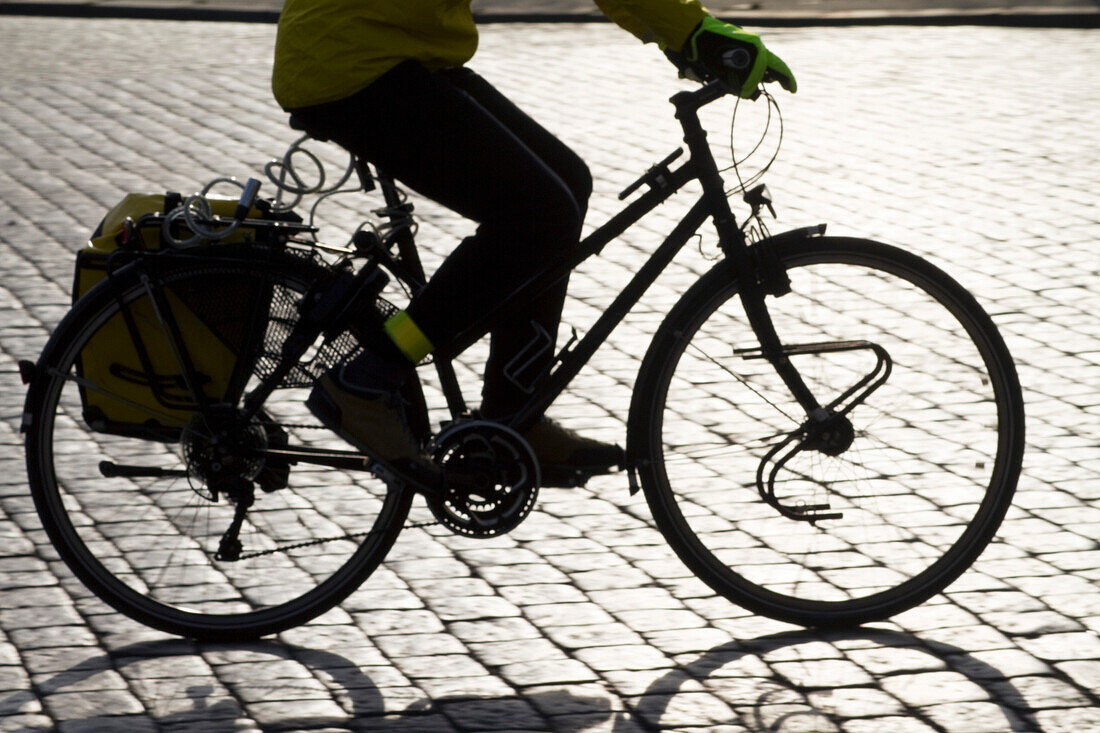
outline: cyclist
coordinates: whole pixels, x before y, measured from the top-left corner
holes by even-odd
[[[416,377],[412,366],[437,348],[456,353],[484,334],[469,332],[472,325],[531,277],[565,255],[578,242],[592,185],[588,168],[576,154],[465,65],[475,52],[478,37],[468,0],[287,0],[279,21],[273,76],[274,97],[315,137],[329,139],[378,166],[415,191],[478,223],[476,233],[459,244],[405,310],[392,317],[360,356],[321,378],[307,404],[322,422],[364,452],[412,472],[431,472],[431,464],[407,425],[398,396],[402,385]],[[753,93],[766,72],[794,92],[795,80],[786,65],[763,46],[758,36],[712,18],[698,0],[594,0],[606,16],[644,41],[655,41],[689,74],[723,79],[745,97]],[[550,365],[566,290],[564,280],[492,330],[480,410],[485,419],[506,419],[525,403],[524,375],[539,374]],[[624,462],[622,448],[580,436],[544,416],[525,435],[543,469],[543,485],[555,485],[562,475],[602,473]],[[510,365],[522,352],[525,365],[522,376]]]

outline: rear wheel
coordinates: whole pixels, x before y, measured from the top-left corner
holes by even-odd
[[[1022,462],[1024,428],[1022,399],[1014,365],[992,321],[962,287],[927,262],[889,246],[860,240],[824,238],[775,244],[775,251],[791,278],[792,292],[767,302],[779,336],[818,402],[830,408],[811,422],[761,353],[727,268],[718,266],[686,293],[659,330],[641,368],[631,413],[630,444],[655,521],[677,553],[700,578],[732,601],[763,615],[807,626],[854,624],[882,619],[920,603],[946,587],[973,562],[991,540],[1011,501]]]
[[[241,404],[220,404],[201,414],[149,403],[115,384],[107,390],[89,383],[90,359],[104,360],[103,340],[128,312],[142,332],[147,350],[163,356],[171,351],[162,321],[149,320],[151,291],[142,281],[142,271],[133,267],[83,297],[57,329],[42,354],[28,400],[27,467],[35,504],[53,544],[74,573],[105,602],[132,618],[163,631],[201,639],[236,640],[270,634],[306,622],[343,600],[376,569],[400,532],[412,495],[390,490],[372,476],[254,457],[258,449],[294,444],[346,449],[303,407],[310,385],[334,351],[310,354],[314,361],[294,370],[248,425],[240,424]],[[256,361],[255,371],[270,368],[297,315],[297,303],[323,269],[313,262],[289,256],[269,263],[211,258],[158,267],[154,279],[172,293],[167,306],[181,323],[195,316],[227,340],[258,325],[268,351]],[[156,377],[166,395],[191,396],[176,369]],[[128,364],[123,354],[106,371],[149,385],[138,364]],[[262,296],[268,316],[255,322],[241,292]],[[122,415],[126,422],[111,425],[104,416]],[[237,519],[240,533],[229,531]]]

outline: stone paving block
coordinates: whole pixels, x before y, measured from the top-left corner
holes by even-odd
[[[450,654],[446,655],[438,654],[430,656],[402,657],[393,659],[393,664],[412,680],[420,678],[459,678],[471,676],[483,676],[487,673],[484,667],[476,661],[465,655]]]
[[[930,647],[948,651],[952,651],[961,648],[973,651],[992,649],[1004,649],[1012,646],[1012,641],[1000,630],[990,626],[972,626],[930,630],[921,634],[922,640],[928,643]]]
[[[351,729],[357,731],[407,731],[414,733],[422,731],[426,733],[451,733],[458,730],[444,715],[438,714],[393,715],[358,718],[351,722]]]
[[[795,662],[773,663],[769,665],[777,675],[787,680],[797,688],[840,688],[851,686],[862,686],[873,682],[873,678],[857,665],[849,661],[823,659],[825,660],[810,660]]]
[[[7,715],[0,718],[0,731],[50,731],[55,729],[55,724],[49,717],[38,715],[20,714],[18,715]]]
[[[88,719],[63,721],[57,726],[57,730],[67,733],[106,733],[110,731],[123,731],[127,733],[137,733],[157,730],[153,723],[144,717],[132,715],[120,715],[116,716],[102,716]]]
[[[882,686],[887,692],[896,697],[908,706],[916,707],[958,702],[975,702],[988,700],[989,696],[985,689],[968,680],[964,675],[953,672],[928,672],[916,674],[905,674],[890,677],[882,681]]]
[[[668,668],[672,666],[671,660],[653,648],[643,644],[617,645],[578,649],[573,652],[577,658],[597,671],[624,670],[647,670]]]
[[[547,637],[556,644],[566,649],[585,649],[594,647],[641,643],[643,638],[635,631],[620,623],[595,623],[591,624],[556,626],[544,626],[543,630]]]
[[[878,676],[903,672],[918,672],[943,670],[946,666],[943,660],[923,649],[899,647],[882,647],[884,648],[861,649],[846,651],[845,655],[873,675]]]
[[[471,700],[441,703],[441,711],[461,729],[492,730],[536,730],[547,727],[546,720],[523,699],[498,699],[487,700]]]
[[[511,684],[520,687],[538,686],[552,684],[570,684],[592,682],[598,678],[589,665],[573,659],[564,660],[546,660],[527,662],[518,662],[503,666],[499,671],[500,675]]]
[[[531,662],[563,660],[567,658],[565,654],[559,647],[547,640],[532,640],[502,641],[470,644],[470,651],[484,664],[491,667],[503,666],[508,664],[527,661]]]
[[[314,729],[326,727],[344,727],[348,720],[346,713],[336,703],[329,699],[322,700],[303,700],[264,702],[253,702],[245,706],[245,713],[262,728],[280,726],[289,724],[291,728]]]
[[[457,638],[448,634],[438,633],[434,634],[421,634],[387,635],[377,637],[376,642],[382,653],[388,657],[403,656],[422,656],[438,654],[465,653],[466,647]]]
[[[144,706],[130,692],[123,690],[96,690],[94,695],[89,695],[78,692],[57,692],[44,695],[42,699],[44,708],[56,721],[84,721],[102,716],[141,715],[144,711]]]
[[[1023,649],[1041,659],[1049,661],[1088,660],[1094,660],[1100,658],[1100,637],[1091,632],[1081,632],[1077,633],[1061,633],[1046,635],[1030,639],[1020,639],[1019,644]]]
[[[1100,709],[1094,706],[1089,708],[1082,708],[1066,711],[1039,711],[1034,714],[1034,718],[1039,729],[1046,733],[1068,733],[1075,731],[1089,730],[1100,726]]]
[[[705,688],[699,681],[683,670],[676,668],[670,669],[636,670],[617,670],[604,672],[603,676],[616,691],[624,697],[650,695],[673,695],[680,691],[693,692],[702,692]]]
[[[645,724],[649,726],[665,728],[700,727],[705,728],[730,724],[736,720],[734,711],[725,703],[716,697],[705,692],[689,692],[678,694],[670,698],[662,695],[652,695],[626,699],[634,714]]]
[[[557,584],[535,584],[506,586],[499,589],[500,595],[506,600],[518,606],[524,606],[554,604],[583,603],[588,599],[581,591],[574,586],[566,583]]]
[[[871,687],[848,687],[840,689],[826,689],[807,693],[807,700],[811,707],[825,715],[835,716],[845,720],[864,718],[881,718],[889,716],[904,715],[906,711],[898,700],[884,691]]]
[[[538,628],[525,619],[512,617],[487,620],[469,621],[459,621],[449,625],[450,631],[466,643],[477,642],[499,641],[513,639],[538,639],[541,635]]]
[[[1010,636],[1038,636],[1057,633],[1083,631],[1082,625],[1078,622],[1053,611],[1037,611],[1016,613],[1006,612],[986,614],[983,619]]]
[[[443,630],[443,625],[437,616],[426,610],[386,610],[367,613],[353,613],[357,625],[369,636],[384,634],[431,633]]]
[[[1003,683],[997,682],[990,684],[998,700],[1016,709],[1027,712],[1049,708],[1062,708],[1085,707],[1091,704],[1091,700],[1079,689],[1071,684],[1052,676],[1020,676]]]
[[[459,598],[471,596],[490,596],[495,592],[492,585],[481,578],[467,577],[416,579],[410,581],[410,588],[421,597],[441,598],[445,601],[450,597]]]
[[[519,616],[521,612],[519,608],[502,597],[496,595],[486,596],[470,596],[439,599],[432,598],[426,599],[433,612],[437,614],[440,619],[447,622],[488,618],[501,618]]]
[[[583,714],[574,714],[554,715],[548,717],[553,730],[558,731],[594,733],[640,733],[645,730],[633,717],[626,713],[615,713],[608,715],[600,713],[587,713]]]
[[[433,701],[449,699],[453,700],[478,698],[482,699],[491,698],[505,698],[515,694],[515,690],[500,678],[491,674],[478,677],[442,678],[417,678],[417,685]],[[525,699],[531,696],[525,694]]]
[[[705,627],[680,629],[665,631],[648,631],[643,633],[645,640],[663,653],[671,655],[688,655],[692,653],[702,653],[732,641],[730,635],[718,629]]]
[[[332,688],[332,697],[341,708],[356,719],[369,719],[389,713],[409,711],[417,711],[422,712],[431,707],[431,700],[426,692],[419,687],[409,686],[379,686],[378,688],[357,686],[349,688]]]
[[[894,716],[849,720],[844,723],[842,728],[845,733],[874,733],[884,730],[896,731],[898,733],[928,733],[936,729],[927,723],[912,717]]]
[[[550,625],[572,625],[581,626],[596,624],[612,623],[614,619],[602,606],[592,602],[566,603],[543,604],[525,607],[523,611],[524,615],[537,625],[543,627]]]
[[[1018,648],[974,652],[962,655],[948,657],[947,662],[953,668],[963,673],[972,680],[1011,678],[1027,675],[1052,673],[1053,667]]]
[[[1013,711],[992,703],[951,703],[921,708],[920,713],[936,724],[947,727],[960,733],[979,733],[992,730],[1015,730],[1026,729],[1028,722]]]

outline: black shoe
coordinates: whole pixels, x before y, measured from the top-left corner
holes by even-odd
[[[393,370],[387,370],[382,362],[367,355],[335,368],[318,380],[305,404],[321,423],[362,452],[428,486],[437,485],[442,473],[420,446],[420,442],[410,429],[399,393],[403,378],[398,378]]]
[[[542,480],[540,485],[550,487],[570,487],[583,486],[590,476],[609,473],[625,465],[625,453],[621,447],[581,436],[544,416],[527,431],[525,437],[540,463]]]

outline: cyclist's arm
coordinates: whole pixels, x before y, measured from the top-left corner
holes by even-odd
[[[679,51],[692,33],[709,14],[698,0],[593,0],[599,9],[611,20],[644,42],[656,42],[663,48]]]

